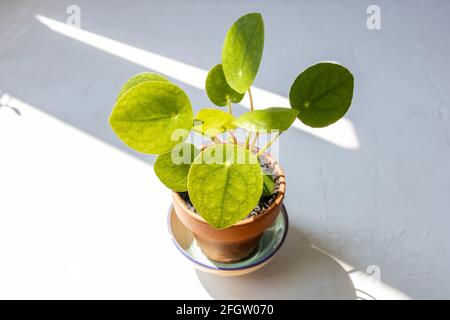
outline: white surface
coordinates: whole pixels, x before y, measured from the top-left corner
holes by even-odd
[[[371,31],[366,28],[366,1],[263,2],[243,4],[171,1],[136,1],[132,6],[123,1],[98,2],[76,1],[82,12],[81,27],[86,33],[69,34],[42,22],[65,22],[70,1],[1,1],[0,9],[0,100],[4,106],[0,107],[0,298],[377,298],[450,298],[450,238],[448,234],[450,205],[449,61],[450,41],[442,36],[450,31],[450,23],[446,15],[450,5],[444,1],[378,2],[382,15],[382,30]],[[226,29],[235,18],[249,11],[262,11],[266,25],[266,44],[261,70],[256,81],[255,101],[259,106],[286,99],[290,84],[301,69],[321,60],[337,60],[353,71],[356,81],[354,101],[345,121],[328,130],[306,130],[299,124],[282,137],[280,159],[288,177],[286,205],[290,215],[291,228],[285,245],[271,264],[256,273],[236,279],[224,279],[194,271],[172,244],[166,229],[166,216],[171,194],[156,179],[151,166],[154,157],[135,154],[122,145],[110,130],[107,119],[120,85],[132,74],[148,69],[166,74],[187,91],[196,110],[209,104],[198,77],[219,61],[221,46]],[[382,284],[365,274],[366,269],[380,271]],[[99,35],[106,43],[89,42],[85,34]],[[181,65],[179,76],[172,67]],[[112,40],[120,46],[111,48]],[[140,51],[142,60],[134,56]],[[237,107],[238,114],[246,109]]]

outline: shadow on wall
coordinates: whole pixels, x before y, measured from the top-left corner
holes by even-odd
[[[200,271],[197,272],[198,277],[203,286],[214,299],[347,299],[356,300],[356,292],[352,282],[346,270],[330,257],[314,248],[310,245],[296,228],[291,226],[285,243],[279,252],[269,264],[253,273],[236,277],[222,277]]]

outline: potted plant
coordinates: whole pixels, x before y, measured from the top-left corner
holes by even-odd
[[[354,82],[352,74],[343,66],[332,63],[318,63],[301,72],[291,86],[289,96],[290,106],[275,106],[266,109],[254,110],[251,87],[260,65],[264,43],[264,23],[260,14],[251,13],[238,18],[227,32],[223,46],[221,63],[213,67],[208,73],[205,84],[207,96],[217,107],[226,107],[227,111],[211,108],[203,109],[194,117],[190,101],[184,91],[161,75],[150,73],[137,74],[127,81],[120,91],[109,120],[113,130],[126,145],[142,153],[158,155],[154,167],[155,172],[163,184],[172,190],[174,209],[181,222],[192,231],[200,247],[210,259],[224,263],[238,261],[247,257],[254,251],[262,234],[274,221],[280,211],[285,194],[285,176],[277,161],[266,152],[273,142],[298,118],[306,125],[317,128],[328,126],[344,116],[351,104]],[[250,111],[237,117],[232,114],[232,104],[240,102],[247,93],[251,103]],[[198,147],[185,142],[192,129],[211,140],[210,144]],[[263,146],[257,147],[258,137],[274,131],[278,132]],[[238,141],[234,130],[242,130],[246,133],[244,141]]]

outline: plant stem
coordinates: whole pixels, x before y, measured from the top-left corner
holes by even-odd
[[[254,107],[252,95],[251,90],[249,87],[248,91],[250,103],[250,111],[254,111]]]
[[[262,147],[256,155],[258,157],[259,157],[274,143],[277,138],[281,135],[282,131],[281,131],[277,133],[267,144]]]
[[[234,141],[231,135],[227,135],[227,136],[229,143],[234,144]]]
[[[212,139],[211,140],[216,144],[222,144],[222,142],[218,137],[214,136],[210,138]]]
[[[232,143],[237,144],[238,144],[236,136],[233,134],[232,130],[228,130],[227,132],[228,132],[230,136],[230,141],[232,138]]]
[[[250,87],[248,90],[248,92],[250,103],[250,111],[253,112],[254,110],[254,106],[253,99]],[[246,137],[244,147],[248,149],[249,149],[249,143],[251,135],[251,133],[250,131]]]
[[[256,144],[257,141],[259,136],[259,132],[257,132],[256,131],[255,136],[251,144],[251,150],[253,150],[255,148]]]
[[[232,114],[232,109],[230,100],[228,100],[228,104],[227,105],[229,114],[233,115]]]
[[[249,144],[251,133],[250,131],[246,137],[244,147],[247,149],[249,149]]]

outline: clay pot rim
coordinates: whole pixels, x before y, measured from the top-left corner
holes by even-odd
[[[255,216],[248,217],[240,221],[225,229],[224,230],[234,227],[239,226],[247,225],[263,217],[272,211],[277,206],[281,204],[285,195],[286,181],[284,172],[277,161],[268,153],[263,154],[274,164],[274,170],[278,173],[279,189],[276,197],[270,206],[262,213]],[[174,199],[185,209],[184,211],[196,220],[209,226],[213,228],[205,219],[201,217],[201,215],[196,213],[187,207],[183,199],[179,196],[178,192],[172,191]]]

